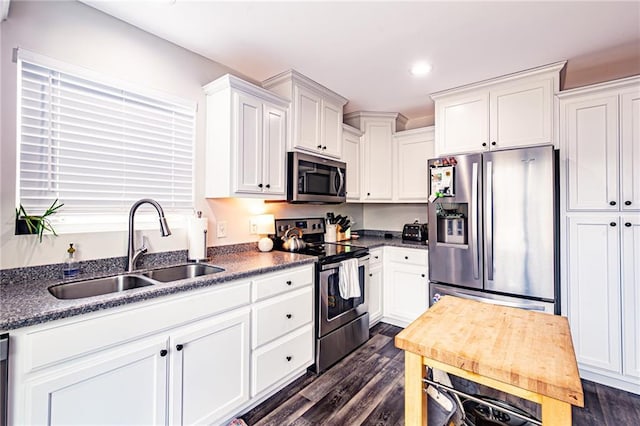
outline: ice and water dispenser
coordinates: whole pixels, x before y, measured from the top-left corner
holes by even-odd
[[[455,165],[447,162],[438,164],[431,165],[430,170],[431,194],[429,202],[433,204],[436,214],[436,226],[437,228],[436,237],[438,243],[466,245],[468,243],[467,224],[469,209],[468,203],[462,202],[455,202]]]

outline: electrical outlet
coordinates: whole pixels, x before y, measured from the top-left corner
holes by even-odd
[[[251,219],[250,222],[250,234],[257,234],[258,229],[257,228],[258,224],[256,223],[258,222],[253,219]]]
[[[217,224],[217,238],[223,238],[227,237],[227,222],[225,221],[219,221]]]

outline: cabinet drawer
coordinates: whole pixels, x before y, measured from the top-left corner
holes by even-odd
[[[253,288],[252,295],[253,301],[258,301],[288,291],[312,284],[314,277],[314,265],[310,265],[302,267],[269,274],[257,279],[253,283]]]
[[[252,311],[252,322],[253,326],[252,339],[252,347],[255,348],[282,336],[291,331],[301,326],[312,322],[313,300],[313,286],[309,286],[294,292],[288,293],[265,301],[255,305]]]
[[[378,249],[374,249],[370,250],[370,258],[369,262],[370,266],[376,265],[378,264],[382,264],[383,258],[383,249],[379,248]]]
[[[385,258],[388,261],[425,266],[428,264],[428,250],[412,249],[407,249],[390,247],[386,249]]]
[[[296,370],[309,366],[313,363],[313,350],[314,346],[313,335],[313,326],[309,324],[286,337],[264,347],[254,352],[252,359],[252,397],[258,394]]]
[[[50,323],[43,327],[36,327],[25,334],[26,352],[30,355],[26,364],[27,371],[94,352],[117,344],[136,339],[173,327],[233,309],[250,303],[250,282],[238,282],[187,293],[183,296],[175,295],[170,300],[158,299],[141,306],[130,305],[124,308],[104,311],[94,315],[82,316]]]

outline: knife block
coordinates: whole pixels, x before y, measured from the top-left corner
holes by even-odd
[[[336,240],[338,241],[342,241],[349,240],[351,239],[351,230],[349,227],[346,231],[342,231],[342,228],[338,225],[337,226]]]

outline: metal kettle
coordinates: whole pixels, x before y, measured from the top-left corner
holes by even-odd
[[[302,240],[302,230],[296,226],[292,228],[288,229],[282,238],[283,242],[282,246],[284,250],[294,252],[304,249],[307,243]]]

